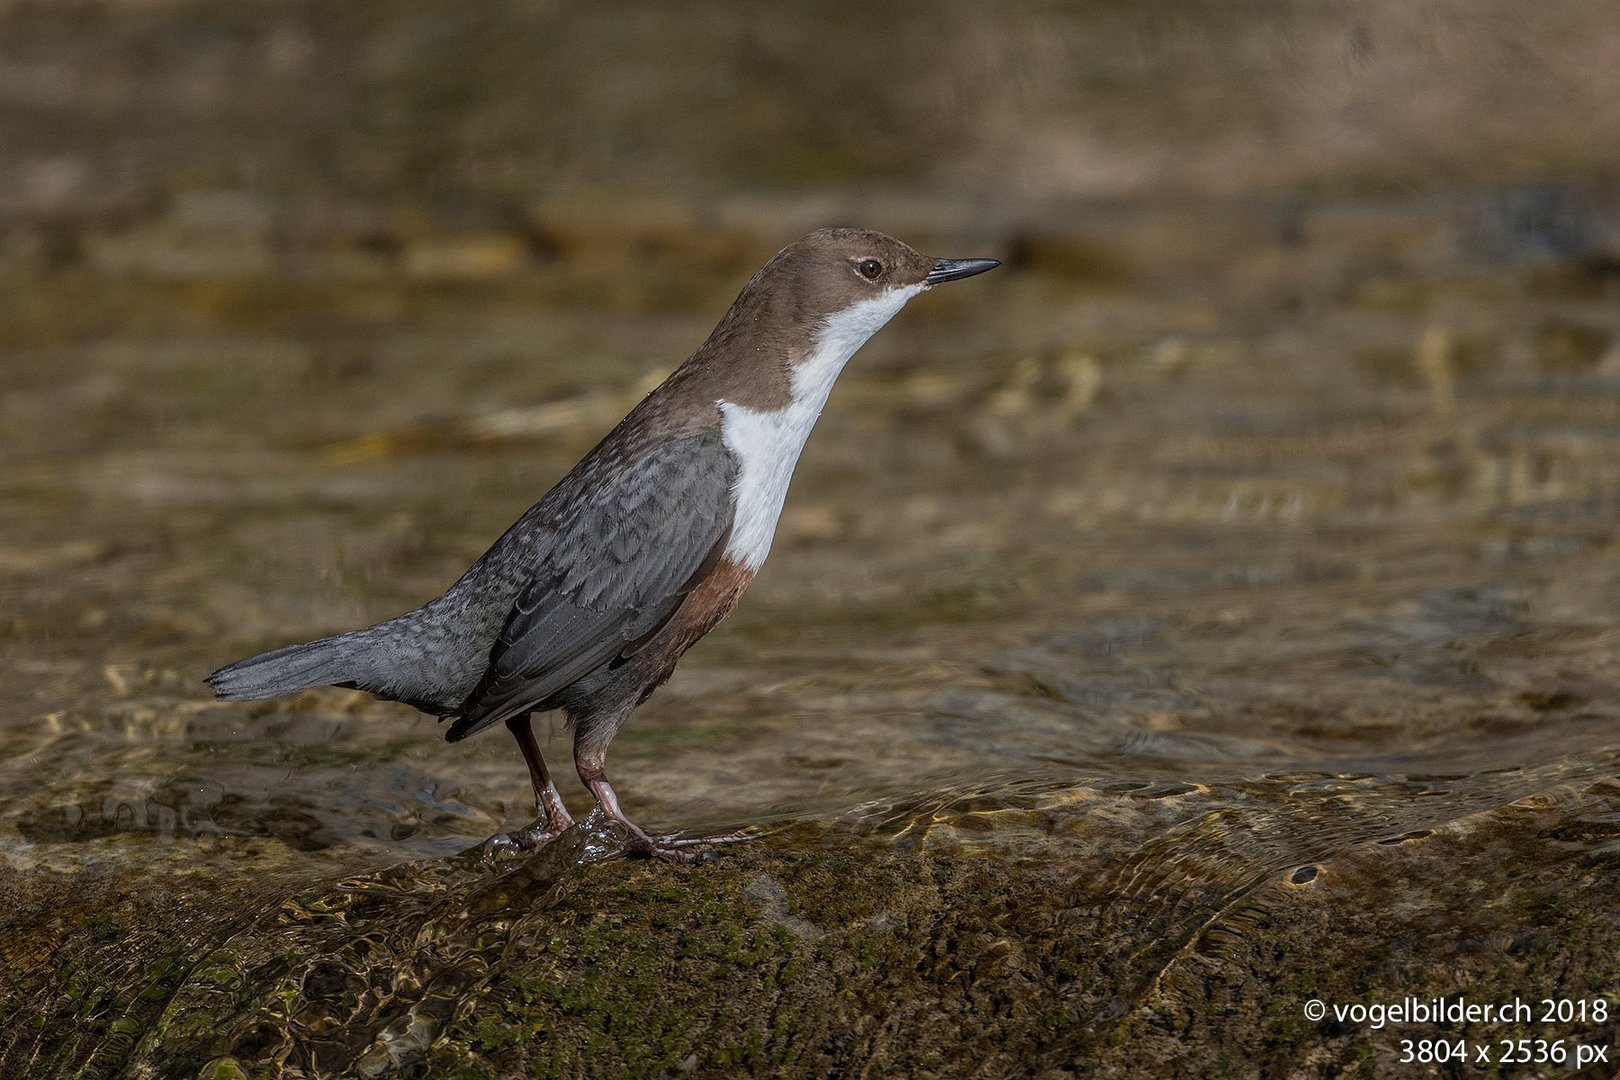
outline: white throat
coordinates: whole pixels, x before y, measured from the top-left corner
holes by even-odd
[[[927,286],[919,284],[890,290],[883,295],[857,303],[828,317],[815,339],[813,353],[791,371],[791,403],[781,410],[755,410],[723,400],[716,402],[722,413],[722,437],[740,466],[733,489],[734,521],[725,556],[756,572],[766,559],[796,462],[839,374],[855,352],[898,312],[908,300]]]

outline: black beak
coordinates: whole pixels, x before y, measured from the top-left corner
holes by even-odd
[[[995,268],[1002,264],[997,260],[985,258],[977,259],[939,259],[925,279],[925,284],[930,286],[945,282],[973,276]]]

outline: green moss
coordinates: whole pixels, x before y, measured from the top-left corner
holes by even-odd
[[[1522,853],[1538,843],[1530,826],[1505,820],[1492,830],[1395,847],[1371,845],[1318,861],[1323,874],[1306,890],[1262,878],[1239,897],[1213,893],[1170,913],[1148,896],[1121,912],[1092,893],[1099,854],[1080,854],[1068,864],[972,857],[945,844],[907,853],[806,826],[776,845],[738,851],[711,867],[613,862],[553,875],[537,862],[492,874],[467,863],[424,863],[298,893],[248,923],[218,923],[218,942],[192,959],[153,950],[138,980],[106,978],[108,950],[157,949],[161,938],[121,936],[97,943],[81,921],[75,937],[102,950],[64,958],[51,1024],[93,1041],[117,1037],[163,1076],[259,1074],[292,1030],[347,1021],[368,986],[401,995],[382,1016],[397,1016],[419,997],[409,978],[473,977],[421,1065],[431,1076],[659,1076],[681,1071],[813,1075],[869,1069],[888,1075],[939,1075],[968,1060],[996,1069],[1026,1060],[1223,1077],[1292,1069],[1307,1052],[1351,1075],[1373,1075],[1383,1042],[1302,1017],[1303,1000],[1370,1001],[1409,993],[1482,993],[1501,986],[1561,986],[1573,993],[1612,991],[1609,958],[1620,943],[1606,898],[1617,894],[1613,861],[1566,853],[1564,865],[1532,868]],[[1434,859],[1478,881],[1495,901],[1482,905],[1444,890]]]
[[[81,929],[89,936],[92,941],[99,943],[111,940],[124,933],[125,928],[116,918],[109,914],[103,913],[98,913],[83,921],[80,925]]]

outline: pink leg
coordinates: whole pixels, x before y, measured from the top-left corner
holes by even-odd
[[[593,795],[601,812],[626,829],[630,837],[624,854],[654,857],[667,861],[689,863],[698,861],[699,853],[689,849],[706,846],[750,841],[757,837],[740,833],[688,838],[669,836],[652,837],[624,815],[616,794],[606,776],[603,757],[600,753],[583,752],[576,746],[575,763],[580,778]]]
[[[546,766],[533,731],[531,713],[507,720],[507,725],[518,743],[528,768],[540,817],[529,828],[494,836],[485,845],[486,853],[493,855],[538,848],[553,840],[574,823],[558,792]]]

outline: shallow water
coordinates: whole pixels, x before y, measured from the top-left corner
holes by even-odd
[[[883,911],[974,907],[967,865],[997,866],[1021,969],[953,941],[938,963],[1056,995],[1062,1019],[1023,1022],[1023,1058],[1055,1065],[1105,1054],[1126,1032],[1167,1062],[1199,1026],[1177,1012],[1234,976],[1190,966],[1275,937],[1293,893],[1347,889],[1305,951],[1366,950],[1333,930],[1421,889],[1399,916],[1470,925],[1553,880],[1576,902],[1614,883],[1620,841],[1620,328],[1612,266],[1581,252],[1550,252],[1511,213],[1516,195],[1407,204],[1050,208],[987,237],[933,237],[948,253],[1013,255],[1003,273],[921,297],[863,352],[840,384],[799,470],[771,560],[739,610],[632,720],[609,766],[630,813],[652,829],[709,830],[748,825],[763,837],[709,869],[577,865],[587,836],[517,866],[485,867],[468,852],[533,815],[522,763],[502,733],[445,745],[432,718],[335,689],[255,705],[209,701],[200,679],[215,666],[260,649],[373,621],[418,604],[443,586],[696,343],[741,279],[727,263],[665,309],[580,307],[566,258],[473,286],[391,274],[327,290],[271,281],[214,296],[164,279],[127,277],[100,283],[128,306],[168,305],[172,318],[103,338],[18,334],[0,371],[0,829],[11,1023],[0,1058],[41,1075],[392,1074],[433,1061],[477,1071],[518,1051],[470,1036],[493,1002],[526,1000],[503,981],[525,957],[583,946],[581,920],[635,895],[637,921],[686,890],[718,889],[767,932],[832,964],[835,902],[805,892],[813,868],[854,853],[882,873],[862,886]],[[523,1068],[608,1073],[722,1065],[716,1048],[746,1021],[672,1028],[652,1058],[522,1058]],[[1600,937],[1563,933],[1558,972],[1513,968],[1522,997],[1620,994]],[[806,1027],[759,1038],[757,1062],[904,1061],[904,1025],[821,1058],[772,1056]],[[1354,1061],[1361,1035],[1298,1030],[1279,1068]],[[35,282],[42,325],[73,325],[75,298],[97,283],[90,269]],[[1369,961],[1341,973],[1345,993],[1417,991]],[[1254,961],[1264,1000],[1296,1010],[1315,977],[1266,984],[1281,962]],[[732,260],[746,266],[771,231],[762,224]],[[1410,961],[1468,964],[1433,944]]]

